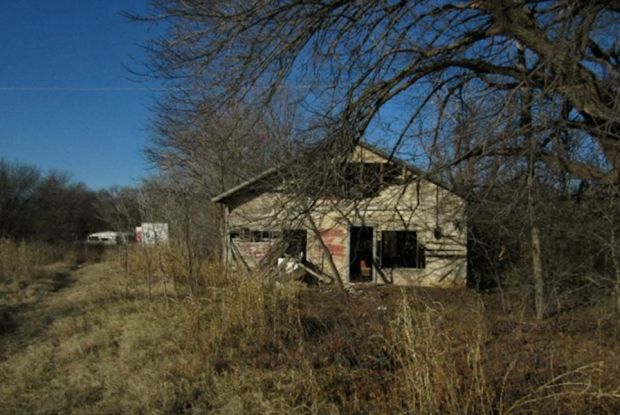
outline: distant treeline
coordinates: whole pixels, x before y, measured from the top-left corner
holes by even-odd
[[[68,174],[56,171],[44,172],[39,168],[31,165],[0,160],[0,238],[8,238],[18,240],[36,240],[54,243],[83,240],[88,233],[116,228],[120,225],[114,223],[109,206],[114,204],[114,200],[119,192],[117,189],[95,191],[87,187],[84,183],[72,181]]]

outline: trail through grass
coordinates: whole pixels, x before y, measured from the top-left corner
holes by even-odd
[[[321,414],[380,413],[453,414],[589,413],[616,414],[620,409],[620,363],[617,343],[602,319],[595,326],[597,307],[568,312],[540,324],[521,316],[517,310],[500,312],[498,299],[468,290],[448,290],[383,287],[354,288],[347,297],[330,287],[309,288],[297,283],[279,283],[259,275],[222,278],[215,266],[205,276],[202,296],[171,295],[171,280],[155,280],[151,300],[140,268],[126,274],[117,261],[90,264],[72,273],[63,265],[46,266],[30,278],[7,282],[0,286],[0,306],[3,322],[0,338],[0,414],[178,414],[187,413],[250,414]]]
[[[0,359],[4,359],[13,350],[17,350],[27,345],[44,331],[49,321],[54,318],[54,302],[63,299],[62,295],[52,295],[71,285],[74,281],[69,270],[63,263],[50,266],[42,267],[30,279],[18,281],[0,286]]]

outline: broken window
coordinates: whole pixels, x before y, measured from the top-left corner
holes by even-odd
[[[334,171],[333,175],[327,182],[309,183],[304,183],[304,189],[307,191],[314,191],[324,197],[334,197],[350,199],[359,199],[372,197],[376,197],[381,189],[387,185],[399,184],[403,182],[403,175],[404,169],[399,165],[392,163],[364,162],[349,162]]]
[[[371,197],[376,196],[383,186],[403,183],[404,179],[403,174],[403,168],[399,165],[392,163],[363,163],[358,162],[347,164],[344,174],[345,197]]]
[[[415,231],[382,231],[381,254],[381,264],[382,268],[425,268],[425,258],[424,247],[418,243],[417,234]]]
[[[341,186],[342,192],[342,196],[348,198],[363,198],[376,196],[381,186],[381,163],[363,163],[357,162],[355,163],[348,163],[345,167],[343,174]]]
[[[386,163],[381,167],[383,167],[382,178],[383,183],[387,185],[396,184],[401,184],[403,181],[403,168],[399,165],[391,163]]]
[[[345,168],[345,178],[348,182],[355,183],[363,183],[365,184],[379,182],[381,177],[382,163],[366,163],[357,162],[353,163],[348,163]]]
[[[242,242],[255,242],[270,241],[273,239],[277,238],[279,234],[273,231],[257,230],[252,230],[245,228],[243,228],[238,231],[231,231],[229,234],[231,239],[239,240],[237,241]]]

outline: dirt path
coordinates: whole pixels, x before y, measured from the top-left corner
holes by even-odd
[[[38,339],[59,314],[62,309],[59,305],[66,304],[66,293],[76,282],[75,273],[70,270],[68,266],[61,264],[55,264],[41,269],[39,273],[28,282],[24,282],[0,289],[0,361],[7,359],[16,351],[26,347]]]
[[[122,411],[118,405],[119,396],[125,396],[137,409],[143,401],[144,388],[139,387],[127,398],[128,385],[139,384],[144,373],[140,371],[140,377],[134,378],[136,357],[133,351],[141,352],[144,339],[149,339],[154,330],[141,331],[145,323],[149,320],[151,312],[148,300],[141,298],[128,298],[120,292],[123,287],[119,271],[113,262],[88,264],[75,272],[61,266],[50,267],[26,283],[0,286],[0,305],[6,318],[5,328],[0,335],[0,414],[48,414],[71,413],[78,414],[121,413],[146,413],[138,410]],[[155,354],[145,354],[137,367],[146,366],[152,362]],[[154,382],[160,382],[163,375],[158,371]],[[164,341],[161,337],[156,339],[158,348]],[[166,326],[163,334],[171,336]],[[155,318],[154,323],[162,322],[162,318]]]

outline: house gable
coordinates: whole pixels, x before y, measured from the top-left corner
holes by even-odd
[[[420,170],[409,164],[361,140],[352,150],[348,160],[348,166],[360,163],[369,167],[378,166],[377,173],[384,185],[397,184],[401,182],[411,181],[417,177],[419,180],[428,181],[448,191],[452,191],[449,187],[438,181],[428,177]],[[286,176],[287,165],[279,167],[273,167],[252,178],[247,180],[232,188],[213,197],[211,201],[230,205],[237,205],[268,191],[275,191],[278,187],[278,180]],[[293,165],[299,160],[295,160],[288,165]]]

